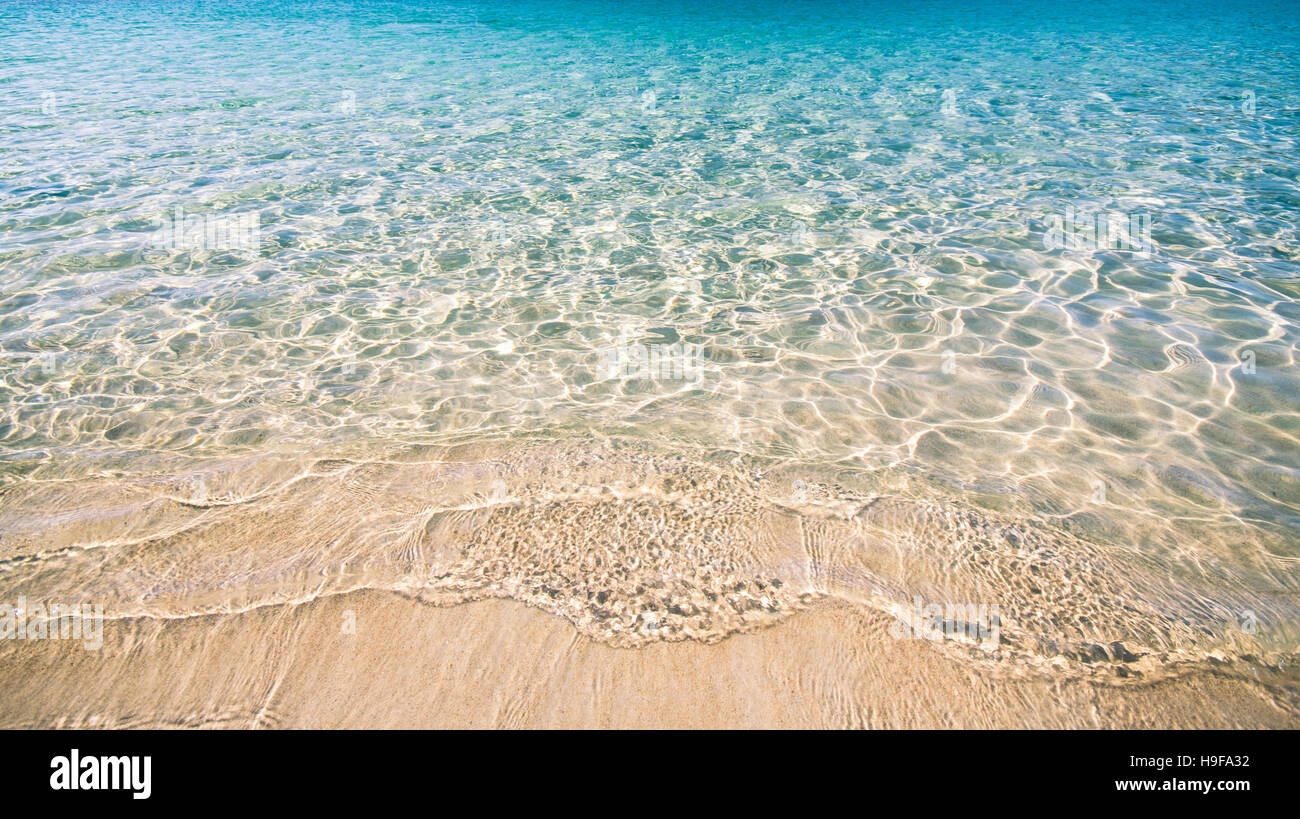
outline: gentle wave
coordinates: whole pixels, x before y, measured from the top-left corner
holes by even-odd
[[[942,650],[991,667],[1122,680],[1150,679],[1207,664],[1285,669],[1300,648],[1295,590],[1208,564],[1201,576],[1179,576],[1124,549],[1089,542],[1046,521],[995,513],[919,490],[880,492],[869,488],[880,476],[817,476],[805,468],[737,459],[722,452],[667,452],[641,442],[605,441],[519,441],[507,446],[392,448],[366,456],[228,461],[179,476],[146,475],[83,481],[12,483],[0,498],[0,596],[103,601],[108,617],[178,619],[310,601],[363,589],[391,591],[439,606],[506,597],[550,612],[592,639],[628,648],[687,639],[708,642],[780,623],[828,596],[907,620],[917,602],[991,607],[999,616],[996,646],[941,638]]]

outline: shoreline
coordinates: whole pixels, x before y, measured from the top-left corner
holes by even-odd
[[[0,641],[7,695],[0,703],[0,727],[83,728],[1266,728],[1300,728],[1300,705],[1294,673],[1270,686],[1206,668],[1153,683],[1106,684],[1043,674],[993,674],[946,655],[924,640],[896,641],[888,637],[889,618],[834,600],[823,600],[784,622],[707,645],[694,641],[620,649],[588,639],[552,615],[513,601],[489,600],[442,608],[368,589],[293,606],[272,606],[238,614],[165,621],[139,619],[109,624],[102,658],[64,641],[21,646]],[[355,616],[356,634],[341,631],[350,611]]]
[[[476,725],[584,725],[968,727],[1300,727],[1300,615],[1283,578],[1222,569],[1215,575],[1179,575],[1149,556],[1087,540],[1042,520],[929,498],[883,475],[863,479],[753,466],[634,442],[536,441],[524,445],[392,449],[368,458],[259,459],[206,471],[200,497],[185,476],[158,474],[12,485],[0,498],[0,599],[103,604],[103,649],[87,652],[77,642],[0,640],[0,659],[8,669],[0,726],[111,725],[385,727]]]

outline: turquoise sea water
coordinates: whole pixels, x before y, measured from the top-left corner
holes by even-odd
[[[1292,606],[1300,580],[1300,243],[1300,27],[1293,2],[784,2],[778,3],[430,2],[5,2],[0,7],[0,449],[8,486],[146,473],[186,475],[213,459],[399,444],[621,439],[805,467],[829,483],[852,471],[882,487],[1020,515]],[[1097,239],[1098,220],[1130,231]],[[800,502],[815,477],[790,488]]]

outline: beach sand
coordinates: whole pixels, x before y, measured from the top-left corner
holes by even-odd
[[[0,598],[101,603],[105,613],[102,649],[88,650],[76,640],[0,640],[0,727],[571,727],[1081,727],[1300,727],[1294,594],[1242,573],[1190,577],[1029,518],[928,499],[917,489],[877,491],[848,479],[819,483],[721,457],[609,441],[402,449],[355,458],[264,459],[204,466],[198,492],[189,476],[147,474],[14,484],[0,498],[5,548]],[[949,631],[914,628],[921,603],[986,605],[998,614],[997,630],[970,628],[983,609]],[[1246,608],[1258,619],[1246,630],[1232,618]]]
[[[894,641],[888,635],[889,619],[838,601],[823,602],[779,625],[708,644],[692,642],[617,649],[583,636],[559,618],[512,601],[493,600],[437,609],[389,593],[362,591],[296,605],[270,606],[243,613],[178,620],[132,620],[109,625],[103,657],[66,640],[2,646],[5,696],[0,701],[2,727],[415,728],[1253,728],[1296,727],[1297,702],[1278,693],[1297,681],[1267,685],[1209,670],[1152,683],[1100,684],[1086,680],[992,674],[946,656],[925,641]],[[354,636],[340,631],[351,612],[357,620]]]

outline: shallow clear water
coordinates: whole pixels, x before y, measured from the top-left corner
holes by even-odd
[[[1294,3],[1096,3],[1064,12],[1033,3],[612,3],[552,0],[520,3],[9,3],[0,9],[0,451],[9,485],[142,473],[183,474],[210,459],[473,442],[620,440],[805,470],[769,492],[800,504],[850,474],[874,488],[1023,516],[1178,573],[1294,603],[1300,547],[1300,244],[1300,36]],[[1135,231],[1111,243],[1061,228],[1115,216]]]

